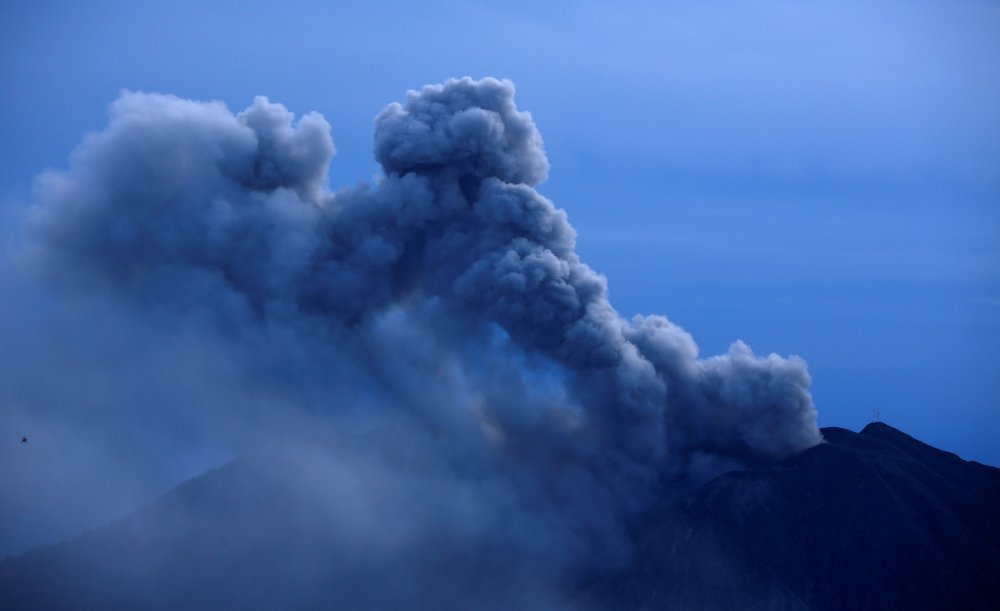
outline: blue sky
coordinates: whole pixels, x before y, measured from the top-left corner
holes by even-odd
[[[1000,302],[1000,4],[960,0],[955,2],[729,3],[662,2],[588,3],[347,3],[181,2],[9,3],[0,10],[0,192],[6,219],[15,219],[31,197],[32,178],[45,167],[63,168],[84,133],[103,127],[106,107],[122,89],[163,92],[196,99],[219,99],[237,111],[262,94],[300,114],[314,110],[328,118],[338,150],[329,174],[332,187],[370,180],[377,170],[371,150],[373,116],[388,102],[402,99],[406,90],[454,76],[498,76],[515,81],[519,107],[533,112],[553,169],[540,191],[569,213],[583,258],[609,279],[612,301],[623,315],[661,313],[692,332],[704,356],[720,353],[735,339],[744,339],[758,352],[802,355],[809,363],[821,425],[860,428],[878,411],[882,419],[928,442],[976,460],[999,465]],[[16,233],[15,221],[7,220],[3,235]]]

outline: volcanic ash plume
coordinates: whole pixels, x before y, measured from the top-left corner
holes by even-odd
[[[69,172],[43,175],[32,221],[43,271],[62,285],[114,296],[138,310],[201,318],[237,344],[249,329],[267,328],[331,339],[331,351],[351,351],[353,365],[378,378],[400,361],[385,357],[415,333],[451,359],[468,396],[481,399],[463,409],[478,427],[463,430],[463,448],[478,445],[538,473],[563,473],[568,466],[588,473],[627,504],[641,504],[650,491],[702,459],[751,462],[780,459],[820,442],[806,365],[798,357],[758,356],[738,340],[726,354],[701,360],[691,335],[662,316],[621,317],[608,301],[606,280],[574,253],[575,234],[564,213],[536,190],[549,171],[542,140],[529,114],[516,109],[511,82],[463,78],[409,92],[406,102],[389,104],[375,119],[374,153],[384,172],[376,184],[330,192],[326,173],[334,151],[327,122],[317,113],[297,119],[284,107],[261,97],[235,116],[219,102],[202,103],[164,95],[127,92],[111,105],[108,128],[87,138],[74,154]],[[526,413],[514,395],[504,402],[495,387],[529,387],[536,381],[553,390],[537,413]],[[416,398],[424,385],[440,385],[431,375],[405,389]],[[336,374],[337,363],[328,365],[339,394],[351,376]],[[392,409],[407,410],[405,397]],[[497,381],[504,374],[517,384]]]

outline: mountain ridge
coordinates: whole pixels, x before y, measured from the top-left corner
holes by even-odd
[[[1000,469],[963,460],[954,454],[931,447],[884,423],[871,423],[858,433],[834,427],[822,429],[826,441],[770,468],[723,474],[699,490],[693,497],[653,508],[633,526],[633,538],[639,541],[636,558],[627,572],[597,578],[579,598],[602,608],[749,608],[832,609],[996,608],[1000,603],[1000,530],[992,518],[1000,507]]]
[[[568,607],[586,609],[865,609],[1000,608],[1000,528],[993,517],[1000,514],[1000,469],[970,461],[924,443],[884,423],[875,422],[856,432],[834,427],[822,428],[825,442],[771,466],[725,473],[691,492],[661,501],[626,524],[634,550],[628,563],[618,570],[592,570],[567,580]],[[331,580],[322,575],[323,567],[338,566],[338,553],[305,529],[291,527],[290,516],[315,517],[303,511],[289,484],[251,458],[242,458],[187,481],[124,519],[71,540],[0,560],[0,595],[14,610],[71,606],[83,608],[259,607],[306,608],[338,601],[354,601],[357,608],[393,607],[393,599],[358,590],[350,574]],[[443,608],[462,606],[462,590],[437,587],[412,604]]]

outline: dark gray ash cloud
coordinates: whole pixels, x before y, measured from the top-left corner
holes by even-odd
[[[268,422],[267,432],[248,424],[244,438],[277,437],[278,448],[327,426],[403,433],[438,482],[448,489],[504,526],[504,553],[530,557],[533,567],[585,563],[621,547],[620,520],[649,503],[669,483],[719,466],[778,460],[820,442],[806,365],[799,357],[757,356],[740,341],[724,355],[702,359],[690,334],[660,315],[623,318],[608,301],[606,279],[579,260],[567,215],[536,190],[550,169],[531,115],[516,108],[511,82],[464,78],[410,92],[404,103],[388,105],[375,119],[374,153],[384,172],[377,183],[330,192],[326,173],[335,151],[326,120],[314,113],[297,119],[284,107],[261,98],[236,115],[217,102],[203,103],[163,95],[126,92],[111,106],[108,128],[89,136],[74,154],[68,172],[43,174],[29,224],[32,262],[44,276],[73,295],[98,295],[162,326],[197,326],[249,381],[216,408],[227,422]],[[467,538],[488,548],[498,532],[476,526]],[[376,480],[399,483],[391,470],[379,459]],[[417,512],[413,524],[439,523],[433,514]],[[535,548],[541,532],[549,543],[544,553]]]

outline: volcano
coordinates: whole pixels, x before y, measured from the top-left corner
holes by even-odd
[[[631,553],[613,569],[582,570],[559,583],[560,599],[551,605],[589,609],[1000,609],[1000,471],[927,445],[884,423],[871,423],[858,433],[839,428],[823,428],[824,442],[771,466],[725,473],[698,487],[666,497],[627,523]],[[0,598],[7,609],[100,608],[386,608],[399,604],[392,591],[402,586],[390,580],[374,588],[369,577],[344,569],[343,556],[364,551],[335,548],[302,526],[305,512],[290,483],[256,458],[236,461],[184,483],[141,510],[113,524],[66,542],[0,560]],[[476,580],[489,579],[467,569],[476,558],[460,561],[410,555],[400,561],[411,562],[426,583],[407,584],[413,608],[491,608],[492,599],[477,598]],[[460,583],[472,574],[471,585]]]
[[[765,470],[731,472],[718,477],[687,498],[675,499],[649,511],[631,526],[638,549],[629,569],[596,578],[578,598],[592,608],[616,609],[996,609],[1000,603],[1000,470],[931,447],[884,423],[875,422],[856,433],[837,427],[822,428],[825,442]]]

